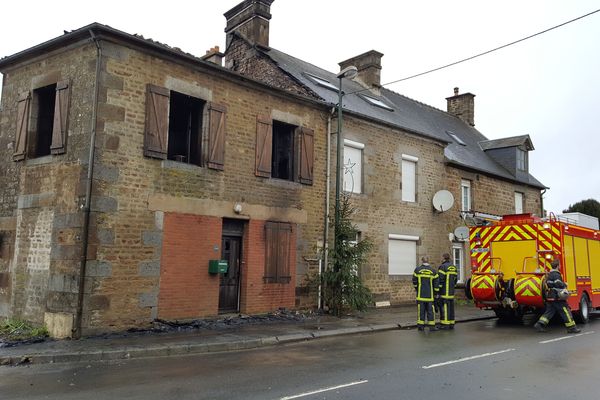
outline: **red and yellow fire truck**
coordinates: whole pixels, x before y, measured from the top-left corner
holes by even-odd
[[[472,274],[466,285],[465,290],[468,297],[473,299],[477,307],[484,309],[493,309],[500,318],[521,317],[528,312],[542,312],[545,304],[545,275],[550,269],[550,262],[554,259],[560,260],[560,271],[566,283],[570,294],[567,301],[579,322],[588,322],[590,310],[600,307],[600,231],[572,224],[558,219],[552,215],[546,219],[541,219],[530,214],[517,214],[502,217],[485,225],[471,227],[469,234]]]

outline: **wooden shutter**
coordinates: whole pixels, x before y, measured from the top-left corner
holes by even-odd
[[[265,222],[265,262],[264,283],[275,283],[277,280],[277,273],[278,235],[278,223],[272,222]]]
[[[265,258],[265,272],[264,279],[265,283],[289,283],[291,279],[290,270],[290,247],[292,244],[292,227],[290,223],[266,222],[265,227],[265,231],[266,235],[265,240],[266,251]]]
[[[277,281],[280,283],[289,283],[291,279],[290,272],[290,252],[292,229],[291,225],[287,223],[278,223],[278,242]]]
[[[69,81],[58,82],[56,88],[54,116],[53,128],[52,133],[51,154],[62,154],[66,152],[67,130],[67,122],[70,98]]]
[[[209,106],[209,115],[208,144],[209,148],[207,162],[207,167],[219,170],[224,170],[225,142],[225,138],[226,132],[225,125],[226,107],[218,104],[210,103]]]
[[[314,150],[314,131],[307,128],[297,128],[300,140],[300,156],[299,179],[300,183],[312,185],[313,181]]]
[[[263,177],[271,177],[272,147],[272,120],[268,117],[259,115],[257,118],[256,152],[255,175]]]
[[[15,141],[15,151],[13,155],[13,160],[16,161],[24,160],[25,158],[27,145],[28,127],[29,113],[31,96],[29,90],[19,96],[17,107],[17,117]]]
[[[146,105],[146,119],[144,141],[144,155],[150,157],[162,159],[166,159],[167,155],[168,137],[170,93],[168,89],[148,84],[147,86]]]

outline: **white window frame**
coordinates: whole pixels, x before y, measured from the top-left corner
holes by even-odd
[[[401,173],[402,185],[402,201],[409,202],[416,202],[417,196],[417,171],[418,157],[413,156],[405,154],[402,154],[402,169]],[[409,179],[412,178],[412,181]]]
[[[524,211],[524,193],[516,191],[514,192],[515,206],[515,214],[522,214]]]
[[[462,179],[461,182],[461,211],[471,211],[472,207],[472,200],[471,181],[469,180]],[[465,193],[466,191],[466,195],[465,197]]]
[[[516,166],[517,170],[522,171],[527,171],[527,153],[524,149],[517,148],[516,151]]]
[[[363,152],[365,145],[361,143],[346,139],[344,139],[344,155],[342,168],[343,186],[344,191],[358,194],[362,193],[362,176]],[[349,157],[349,153],[353,153],[359,151],[358,160],[353,160]],[[346,167],[348,164],[354,162],[354,165]],[[352,180],[348,179],[351,174]],[[346,152],[347,148],[348,150],[348,157]]]
[[[388,276],[400,276],[412,275],[417,265],[417,242],[421,239],[417,236],[397,234],[388,234]],[[401,265],[396,258],[392,256],[391,251],[393,244],[399,242],[408,245],[410,248],[411,252],[405,259],[404,265]],[[412,254],[413,247],[414,249],[414,254]]]
[[[464,248],[462,244],[452,244],[452,251],[451,255],[453,264],[457,269],[458,273],[457,282],[463,283],[465,275],[465,267],[464,263],[465,261],[464,252]]]

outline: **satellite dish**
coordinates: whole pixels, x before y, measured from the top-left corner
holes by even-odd
[[[454,236],[457,240],[462,241],[466,241],[469,237],[469,228],[466,226],[458,226],[454,231]]]
[[[451,192],[447,190],[440,190],[434,194],[433,199],[433,206],[437,211],[442,212],[448,211],[452,207],[454,202],[454,198]]]

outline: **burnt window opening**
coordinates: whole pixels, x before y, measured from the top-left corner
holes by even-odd
[[[297,127],[293,125],[278,121],[273,121],[272,157],[272,163],[271,174],[272,178],[288,180],[294,180],[294,165],[295,143],[295,132]]]
[[[51,85],[33,90],[31,121],[32,130],[30,136],[28,155],[29,158],[34,158],[46,156],[51,154],[51,149],[54,120],[56,93],[56,84]]]
[[[167,156],[168,159],[200,166],[202,162],[202,149],[203,145],[202,140],[203,113],[206,102],[200,99],[187,95],[172,91],[170,95],[169,110],[168,147]]]

